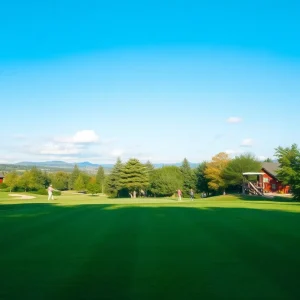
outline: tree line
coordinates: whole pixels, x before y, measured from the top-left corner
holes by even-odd
[[[228,154],[221,152],[216,155],[209,161],[205,161],[199,164],[197,168],[192,168],[186,158],[182,161],[181,166],[164,166],[160,168],[154,168],[150,161],[144,164],[137,159],[133,158],[124,163],[118,158],[110,173],[106,175],[102,166],[99,167],[95,176],[92,176],[82,171],[75,165],[73,171],[69,173],[61,171],[53,173],[46,173],[34,167],[20,175],[15,171],[6,174],[4,185],[11,191],[39,191],[44,193],[47,187],[50,183],[59,191],[72,190],[80,192],[89,192],[93,194],[104,193],[111,197],[126,197],[140,195],[159,197],[171,196],[179,189],[183,191],[183,196],[188,196],[191,188],[197,194],[215,195],[230,191],[240,192],[243,180],[242,172],[259,172],[262,167],[261,163],[256,157],[249,153],[239,155],[231,159]],[[296,199],[300,200],[300,152],[296,144],[286,148],[281,147],[275,148],[275,155],[278,159],[280,166],[278,173],[278,178],[285,184],[290,186],[293,194]]]

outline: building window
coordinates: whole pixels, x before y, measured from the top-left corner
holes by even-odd
[[[269,182],[269,178],[265,178],[264,176],[263,181],[264,183],[268,183]]]
[[[272,190],[276,190],[276,184],[273,183],[272,186]]]

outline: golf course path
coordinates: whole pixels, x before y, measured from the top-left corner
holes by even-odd
[[[19,194],[8,194],[9,196],[14,197],[18,197],[20,199],[33,199],[37,197],[25,195]]]

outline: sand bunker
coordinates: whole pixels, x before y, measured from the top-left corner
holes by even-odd
[[[37,197],[25,195],[19,194],[8,194],[9,196],[16,197],[19,199],[33,199]]]

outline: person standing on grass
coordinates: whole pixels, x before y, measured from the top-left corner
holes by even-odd
[[[181,196],[182,198],[182,193],[180,189],[178,189],[177,192],[178,197],[178,201],[181,201],[182,200]]]
[[[51,200],[49,199],[54,200],[53,194],[54,188],[53,189],[52,184],[50,184],[50,186],[48,188],[48,200]]]
[[[194,200],[194,193],[193,189],[190,189],[190,198],[193,202]]]

